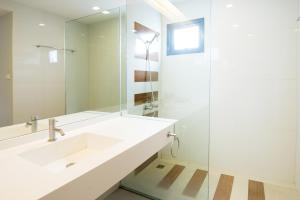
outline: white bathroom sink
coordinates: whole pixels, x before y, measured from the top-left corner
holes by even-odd
[[[122,140],[114,138],[91,133],[82,133],[82,134],[63,140],[50,143],[48,145],[22,153],[20,156],[26,159],[31,162],[46,168],[51,172],[58,173],[71,167],[89,158],[100,156],[106,150],[110,148]]]

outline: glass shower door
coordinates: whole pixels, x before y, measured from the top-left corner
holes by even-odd
[[[210,65],[211,61],[210,48],[210,0],[199,0],[165,1],[128,1],[127,8],[127,88],[126,92],[127,100],[127,110],[129,114],[175,119],[179,120],[174,129],[178,138],[171,144],[155,154],[143,163],[122,181],[121,187],[152,199],[175,200],[208,199],[209,119]]]

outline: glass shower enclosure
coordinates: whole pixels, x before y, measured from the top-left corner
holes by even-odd
[[[126,11],[126,70],[124,65],[122,76],[126,78],[126,88],[121,96],[126,96],[126,107],[122,108],[129,114],[146,116],[153,120],[157,117],[175,119],[179,121],[174,128],[176,135],[172,143],[148,159],[123,180],[121,184],[122,188],[152,199],[174,200],[207,199],[209,194],[208,190],[209,148],[209,99],[211,56],[210,28],[211,8],[210,0],[201,0],[159,1],[155,0],[135,1],[128,0]]]

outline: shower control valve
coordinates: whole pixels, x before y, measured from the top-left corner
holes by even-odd
[[[168,132],[167,137],[176,137],[178,136],[174,133]]]

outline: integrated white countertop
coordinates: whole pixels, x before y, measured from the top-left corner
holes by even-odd
[[[114,138],[120,141],[97,156],[91,157],[77,164],[57,173],[50,171],[46,168],[28,160],[21,156],[25,152],[47,146],[52,144],[45,138],[22,145],[0,151],[0,200],[9,200],[20,199],[24,200],[41,199],[59,199],[63,198],[68,199],[95,199],[137,167],[144,161],[171,141],[171,138],[167,138],[167,132],[172,130],[175,120],[169,120],[135,117],[115,117],[88,126],[67,132],[65,137],[58,136],[57,142],[61,142],[84,133],[90,133]]]
[[[65,115],[54,117],[57,121],[57,126],[62,126],[67,124],[74,123],[81,121],[86,120],[97,117],[106,116],[113,114],[111,113],[100,112],[94,111],[83,111],[85,112],[81,112]],[[26,123],[19,123],[21,124],[16,124],[9,126],[4,127],[0,127],[0,141],[18,137],[23,137],[21,136],[32,134],[31,126],[26,126]],[[48,119],[40,119],[42,120],[38,120],[38,123],[36,132],[42,131],[48,129]]]

